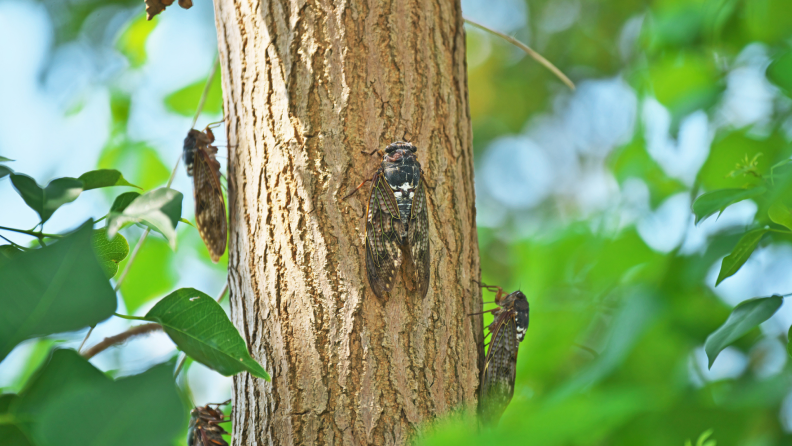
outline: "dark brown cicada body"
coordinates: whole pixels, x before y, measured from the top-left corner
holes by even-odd
[[[218,407],[230,403],[230,400],[223,403],[215,404],[207,404],[206,406],[196,407],[191,411],[191,416],[188,431],[188,446],[229,446],[222,436],[224,434],[229,435],[219,424],[220,423],[231,421],[225,418],[225,414]]]
[[[193,177],[196,226],[202,239],[210,252],[212,261],[216,263],[226,250],[227,228],[225,205],[220,180],[220,163],[215,159],[218,149],[212,145],[214,141],[214,135],[208,126],[203,132],[194,129],[190,130],[184,141],[183,156],[188,175]]]
[[[395,142],[386,147],[381,166],[370,180],[372,184],[367,211],[366,240],[366,267],[369,284],[376,295],[381,298],[392,290],[397,274],[400,270],[416,289],[419,296],[424,297],[428,290],[430,274],[430,263],[426,190],[423,172],[415,154],[417,149],[413,144],[405,142]]]
[[[519,290],[506,295],[500,287],[481,285],[491,291],[498,291],[494,302],[499,307],[489,311],[493,312],[494,320],[489,326],[488,330],[491,337],[483,371],[479,397],[479,417],[484,425],[495,425],[498,421],[513,397],[516,373],[516,366],[519,344],[523,340],[529,324],[529,305],[525,295]]]

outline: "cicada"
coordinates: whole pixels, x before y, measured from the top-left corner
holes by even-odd
[[[419,297],[424,297],[428,290],[430,275],[430,259],[428,233],[428,215],[424,175],[416,156],[417,149],[412,143],[398,141],[387,146],[380,166],[371,179],[367,179],[345,198],[349,197],[368,181],[372,182],[367,211],[366,236],[366,265],[368,281],[373,291],[380,299],[393,288],[399,270],[410,283],[409,288],[416,289]]]
[[[230,400],[217,404],[207,404],[206,406],[196,407],[191,411],[191,416],[188,431],[187,446],[229,446],[222,436],[224,434],[229,435],[218,423],[229,422],[219,407],[228,404]]]
[[[481,285],[491,291],[497,291],[495,303],[499,307],[486,311],[493,313],[494,319],[488,328],[488,336],[491,336],[482,376],[479,398],[479,417],[485,425],[495,425],[513,397],[516,372],[516,366],[519,344],[523,340],[529,324],[529,305],[525,295],[519,290],[506,295],[501,287]]]
[[[193,177],[196,226],[202,239],[207,247],[211,256],[212,261],[216,263],[225,251],[227,239],[227,226],[225,204],[220,179],[220,163],[215,159],[218,149],[212,145],[215,138],[208,125],[204,131],[191,129],[184,141],[183,156],[188,175]]]

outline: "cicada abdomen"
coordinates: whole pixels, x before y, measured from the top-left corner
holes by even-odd
[[[191,129],[184,141],[183,156],[188,175],[193,176],[196,226],[201,237],[209,251],[212,261],[216,263],[225,252],[227,239],[227,226],[225,204],[220,179],[220,163],[216,160],[217,148],[213,146],[214,136],[211,130],[208,126],[203,132],[195,129]]]
[[[204,406],[195,407],[191,412],[191,416],[188,431],[187,446],[228,446],[228,444],[222,436],[230,434],[218,424],[230,421],[218,407],[227,404],[230,400],[223,403],[215,404],[208,404]]]
[[[498,421],[513,397],[515,382],[517,357],[520,343],[524,338],[529,322],[529,305],[525,296],[522,292],[518,291],[505,295],[500,287],[490,287],[482,285],[487,288],[497,289],[497,293],[495,301],[499,308],[492,310],[494,319],[488,328],[491,337],[482,374],[481,385],[479,396],[479,417],[484,425],[496,425]]]

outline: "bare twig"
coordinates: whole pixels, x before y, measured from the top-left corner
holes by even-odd
[[[521,49],[531,57],[544,66],[554,74],[571,89],[575,91],[575,85],[569,78],[554,65],[540,54],[520,41],[510,36],[482,25],[469,19],[465,18],[464,20],[469,24],[499,37],[516,46]]]
[[[149,323],[133,327],[117,335],[106,338],[85,352],[81,354],[84,358],[89,359],[110,347],[123,343],[132,337],[150,333],[162,329],[162,326],[156,323]]]

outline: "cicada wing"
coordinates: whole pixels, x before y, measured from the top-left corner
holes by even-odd
[[[400,269],[402,259],[398,245],[398,229],[401,224],[399,210],[393,193],[382,174],[378,172],[373,181],[368,207],[366,233],[366,264],[369,283],[376,295],[381,298],[392,289],[397,274]]]
[[[491,343],[487,354],[483,373],[479,405],[479,415],[484,424],[496,424],[511,400],[514,392],[518,346],[514,313],[510,311],[505,311],[498,315],[493,325]]]
[[[428,290],[430,278],[430,265],[429,232],[427,204],[424,181],[421,179],[415,192],[411,206],[410,219],[408,227],[408,243],[412,261],[414,265],[415,282],[417,285],[418,295],[424,298]]]
[[[193,171],[196,227],[210,253],[212,261],[216,263],[225,251],[227,240],[227,226],[225,204],[220,181],[219,164],[213,156],[216,151],[215,147],[207,146],[195,150]]]

